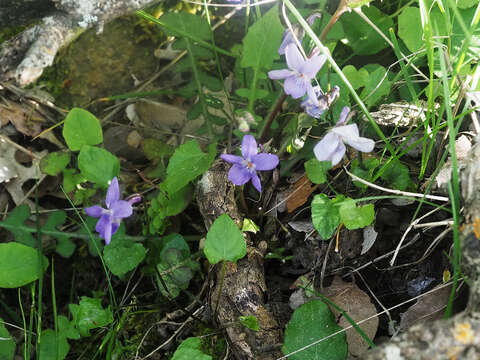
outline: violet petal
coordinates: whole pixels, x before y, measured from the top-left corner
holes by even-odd
[[[271,170],[277,167],[279,160],[277,155],[264,153],[261,153],[256,155],[252,158],[252,162],[255,166],[255,169],[263,171],[267,170]]]
[[[344,141],[349,145],[359,151],[364,152],[369,152],[373,151],[375,144],[375,142],[371,139],[370,139],[363,137],[357,137],[359,138],[351,139],[345,139]]]
[[[351,124],[349,125],[338,126],[333,128],[332,128],[331,132],[341,137],[344,141],[351,140],[359,138],[359,132],[357,124]]]
[[[229,171],[228,175],[228,179],[234,184],[237,185],[242,185],[249,181],[252,176],[252,173],[251,173],[245,168],[240,165],[236,164],[234,164]]]
[[[292,96],[292,98],[296,99],[301,97],[304,95],[307,90],[307,86],[311,86],[312,85],[306,83],[302,78],[296,76],[292,76],[285,79],[284,86],[285,93]]]
[[[270,79],[274,79],[275,80],[279,79],[283,79],[296,74],[292,71],[287,69],[284,69],[280,70],[272,70],[268,72],[268,75]]]
[[[97,205],[96,205],[94,206],[93,206],[85,208],[85,211],[88,216],[94,217],[96,218],[100,217],[105,210],[105,209]]]
[[[286,46],[285,52],[286,60],[289,69],[298,71],[302,71],[302,69],[305,63],[305,61],[301,53],[297,47],[296,43],[291,43]]]
[[[99,234],[101,238],[105,238],[105,233],[106,229],[111,227],[112,222],[112,218],[110,214],[105,214],[101,216],[96,225],[96,230]]]
[[[128,217],[132,215],[133,211],[132,205],[127,201],[123,200],[118,200],[111,204],[111,208],[110,208],[113,212],[113,217],[116,218],[123,218]]]
[[[332,161],[333,154],[338,150],[340,144],[342,143],[340,138],[335,134],[328,132],[323,138],[323,139],[316,144],[314,148],[314,153],[316,157],[319,161]]]
[[[316,55],[306,60],[306,61],[304,65],[303,70],[302,72],[311,79],[315,78],[318,72],[324,64],[326,60],[326,56],[324,55]]]
[[[260,194],[262,191],[261,182],[259,177],[255,172],[252,176],[252,183],[253,185],[257,190]]]
[[[257,143],[255,139],[252,135],[244,135],[241,148],[242,154],[244,159],[251,161],[252,157],[258,153],[257,144]]]
[[[106,204],[107,208],[110,208],[111,204],[116,201],[120,199],[120,192],[117,177],[114,177],[111,181],[111,182],[108,188],[106,196]]]
[[[241,164],[241,163],[243,160],[243,158],[239,156],[228,154],[223,154],[219,156],[221,157],[220,158],[229,163],[234,164]]]
[[[339,119],[337,123],[337,125],[343,125],[346,121],[348,115],[350,111],[350,108],[347,106],[345,106],[342,110],[340,114]]]

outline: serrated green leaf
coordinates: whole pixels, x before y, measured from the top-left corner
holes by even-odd
[[[340,21],[341,21],[348,40],[348,44],[353,50],[356,55],[370,55],[378,53],[381,50],[388,47],[388,43],[368,24],[355,12],[347,12],[341,16]],[[362,8],[363,13],[385,34],[388,34],[388,28],[395,26],[391,18],[383,13],[375,7],[371,5],[371,6]]]
[[[55,176],[64,170],[70,161],[70,152],[60,151],[58,152],[53,152],[42,158],[40,162],[40,168],[42,172],[48,175]]]
[[[161,239],[161,249],[158,263],[156,264],[158,271],[157,275],[162,275],[162,281],[158,280],[158,287],[163,295],[169,297],[177,297],[181,291],[187,288],[191,279],[193,276],[193,272],[199,270],[198,263],[192,260],[189,260],[190,254],[190,249],[182,236],[178,234],[171,234]],[[167,287],[168,291],[164,288]]]
[[[58,333],[58,337],[54,329],[49,329],[42,331],[41,336],[40,351],[39,360],[64,360],[70,350],[70,346],[67,341],[65,336],[61,333]]]
[[[78,157],[78,167],[85,178],[90,181],[107,188],[109,182],[113,177],[118,176],[120,169],[120,164],[118,158],[106,150],[104,149],[87,145],[84,145],[81,150]]]
[[[334,316],[326,304],[319,300],[313,300],[304,304],[295,311],[286,328],[284,342],[282,349],[283,354],[287,355],[290,360],[344,360],[347,356],[347,345],[345,333],[343,332],[329,338],[293,355],[288,355],[293,352],[313,343],[323,338],[325,338],[342,329],[341,327],[337,325]]]
[[[249,329],[255,331],[259,331],[260,328],[259,327],[257,319],[255,316],[240,316],[239,319],[240,323]]]
[[[110,308],[105,309],[102,307],[100,298],[93,298],[82,296],[79,305],[75,304],[69,304],[69,308],[73,318],[72,322],[73,322],[81,335],[85,337],[90,335],[90,330],[108,325],[113,321],[113,315]]]
[[[244,237],[237,226],[227,214],[221,214],[214,222],[208,231],[205,243],[204,250],[205,255],[210,263],[213,264],[226,260],[234,262],[242,258],[246,255],[246,245]]]
[[[70,150],[77,151],[81,149],[83,145],[97,145],[103,141],[103,135],[100,123],[94,115],[83,109],[77,108],[73,108],[66,117],[63,129],[63,136]]]
[[[167,176],[161,187],[170,194],[172,194],[184,187],[191,181],[208,170],[216,155],[216,144],[210,144],[208,148],[208,153],[202,152],[197,141],[193,140],[185,143],[176,149],[175,152],[171,158],[167,168]]]
[[[347,229],[352,230],[362,228],[372,224],[375,217],[374,207],[373,204],[369,204],[362,206],[357,206],[355,201],[351,199],[345,199],[341,204],[339,210],[341,220],[344,224]]]
[[[191,337],[184,340],[178,347],[173,356],[170,360],[193,360],[191,359],[200,360],[211,360],[212,358],[211,356],[207,355],[202,352],[202,347],[201,340],[195,337]]]
[[[243,50],[241,62],[242,68],[251,67],[258,70],[264,69],[269,70],[275,59],[279,58],[278,49],[280,45],[283,29],[278,14],[278,9],[273,7],[250,27],[247,34],[243,40]]]
[[[304,163],[305,170],[310,181],[316,184],[321,184],[327,181],[326,174],[331,167],[331,161],[319,161],[315,158],[313,158]]]
[[[39,277],[39,258],[38,251],[31,247],[16,242],[0,243],[0,288],[15,288],[20,287],[38,279]],[[42,255],[43,264],[43,271],[45,271],[49,263],[47,258]]]
[[[339,196],[334,199],[330,199],[324,194],[319,194],[314,197],[311,205],[312,221],[315,228],[323,240],[328,240],[333,234],[341,221],[339,213],[339,207],[334,205],[343,201],[343,196]]]
[[[117,276],[123,275],[137,267],[143,260],[146,254],[146,250],[142,244],[118,238],[112,238],[111,243],[107,246],[104,247],[103,252],[105,262],[110,271]]]
[[[5,327],[2,318],[0,318],[0,336],[3,340],[0,340],[0,359],[3,360],[13,360],[14,358],[15,351],[16,345],[10,334]]]

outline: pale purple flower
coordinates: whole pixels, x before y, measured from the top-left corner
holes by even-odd
[[[339,120],[334,128],[327,133],[320,142],[315,145],[314,150],[314,154],[319,161],[331,161],[332,165],[333,166],[337,165],[343,157],[346,151],[345,143],[362,152],[371,152],[374,148],[375,144],[373,140],[359,136],[358,126],[356,124],[344,125],[348,119],[349,107],[344,107],[340,115]]]
[[[289,69],[277,70],[273,70],[268,73],[268,76],[272,79],[285,79],[284,84],[284,89],[286,94],[291,95],[294,99],[299,98],[307,94],[310,99],[316,104],[317,98],[311,83],[312,80],[326,61],[326,56],[317,54],[305,60],[296,45],[291,43],[286,46],[285,54],[287,65]]]
[[[302,27],[298,24],[293,24],[292,26],[293,34],[289,27],[284,32],[282,36],[282,42],[278,50],[279,55],[284,55],[285,53],[286,46],[291,43],[295,43],[295,37],[301,43],[305,33]],[[307,23],[312,26],[316,18],[321,18],[321,13],[313,13],[307,19]]]
[[[318,119],[332,104],[339,95],[340,88],[338,86],[334,86],[330,91],[325,94],[321,90],[320,86],[315,86],[314,89],[317,99],[316,105],[309,97],[302,101],[301,105],[305,110],[306,113],[311,116]]]
[[[278,157],[274,154],[262,153],[258,153],[257,144],[255,138],[251,135],[244,135],[241,148],[242,156],[238,156],[229,154],[223,154],[219,157],[233,165],[230,169],[228,175],[229,180],[236,185],[242,185],[246,183],[250,180],[256,189],[261,193],[261,183],[256,171],[265,171],[274,169],[278,165],[279,161]]]
[[[118,181],[115,176],[111,181],[107,191],[105,202],[107,209],[97,205],[85,208],[86,214],[92,217],[99,218],[99,219],[96,225],[96,230],[99,234],[100,238],[104,239],[107,245],[110,243],[111,237],[118,229],[120,225],[121,219],[131,216],[133,211],[133,204],[140,201],[141,197],[138,195],[133,196],[128,200],[120,200],[120,191]]]

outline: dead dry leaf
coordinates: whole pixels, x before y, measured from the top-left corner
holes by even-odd
[[[45,121],[44,117],[32,108],[28,106],[24,107],[11,101],[7,101],[7,103],[0,105],[0,118],[2,118],[2,124],[6,120],[13,124],[16,129],[21,133],[27,136],[33,137],[37,135],[41,132],[41,124]]]
[[[318,185],[313,185],[308,178],[306,174],[305,174],[294,184],[293,189],[287,201],[287,210],[289,214],[299,207],[306,203],[310,195],[317,189]]]
[[[441,318],[447,305],[451,290],[451,286],[445,286],[437,291],[433,291],[428,293],[423,296],[402,315],[400,326],[401,330],[405,331],[406,330],[415,324],[420,322],[431,321]],[[444,285],[440,285],[433,289],[435,289]]]
[[[377,314],[376,308],[372,303],[369,296],[354,283],[348,283],[343,281],[339,276],[335,276],[332,283],[329,287],[324,289],[323,294],[338,306],[348,313],[349,316],[356,322],[363,320]],[[369,346],[358,333],[355,329],[352,328],[346,331],[348,347],[348,351],[351,356],[359,356],[368,350]],[[378,316],[359,325],[369,338],[373,339],[377,331],[379,322]],[[341,316],[337,323],[344,328],[351,325],[345,317]],[[334,309],[330,308],[337,319],[340,313]]]

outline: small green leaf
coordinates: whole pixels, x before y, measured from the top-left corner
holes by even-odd
[[[379,160],[375,158],[364,159],[361,164],[358,159],[354,159],[352,162],[350,171],[355,175],[367,181],[372,182],[373,180],[373,174],[375,170],[380,164]],[[366,189],[368,186],[365,184],[358,181],[353,181],[353,184],[357,187],[361,189]]]
[[[0,319],[0,339],[0,353],[0,359],[3,360],[13,360],[14,358],[15,350],[16,346],[15,342],[7,330],[4,325],[3,319],[1,317]]]
[[[32,247],[36,246],[37,240],[33,238],[32,233],[27,231],[24,223],[30,216],[30,208],[25,204],[16,207],[9,215],[5,221],[1,222],[2,226],[8,229],[14,235],[16,242],[18,242]]]
[[[407,189],[411,185],[411,180],[409,176],[409,168],[401,163],[397,160],[398,161],[392,161],[389,165],[380,176],[383,181],[387,182],[391,186],[396,189],[403,191]]]
[[[211,356],[207,355],[202,352],[202,347],[201,340],[195,337],[191,337],[184,340],[178,347],[173,356],[170,360],[193,360],[191,359],[200,360],[211,360],[212,358]]]
[[[364,86],[365,86],[368,81],[369,77],[369,73],[366,69],[362,68],[358,70],[352,65],[346,65],[342,70],[342,71],[349,81],[355,90]]]
[[[38,279],[39,277],[38,251],[35,249],[29,246],[14,242],[0,243],[0,288],[15,288],[20,287]],[[45,271],[48,266],[48,259],[42,255],[43,263],[43,271]]]
[[[142,244],[122,239],[117,239],[113,238],[110,244],[104,247],[103,253],[105,262],[110,271],[116,276],[120,276],[137,267],[143,260],[146,254],[146,250]]]
[[[255,331],[259,331],[260,328],[259,327],[257,319],[255,316],[240,316],[239,319],[240,323],[249,329]]]
[[[313,158],[305,162],[304,166],[308,177],[311,182],[317,184],[321,184],[326,182],[327,180],[326,174],[331,167],[331,161],[319,161],[315,158]]]
[[[57,317],[58,328],[59,332],[63,334],[66,338],[76,340],[80,339],[80,334],[76,328],[75,329],[75,325],[66,317],[61,315]]]
[[[275,59],[279,58],[278,49],[280,45],[283,29],[278,14],[278,9],[273,7],[250,27],[247,34],[243,40],[243,50],[241,62],[241,66],[244,68],[249,67],[256,69],[256,71],[263,69],[269,69]]]
[[[191,181],[208,170],[216,155],[216,144],[210,144],[208,148],[208,154],[202,152],[197,141],[189,141],[177,148],[171,158],[167,168],[167,176],[161,187],[170,194],[172,194],[184,187]]]
[[[44,226],[42,227],[42,231],[54,231],[57,233],[53,236],[57,239],[57,245],[56,249],[57,253],[66,258],[70,257],[73,253],[76,247],[75,243],[71,240],[68,235],[62,233],[57,227],[64,224],[66,220],[66,212],[59,210],[50,214]]]
[[[368,24],[355,12],[347,12],[342,15],[340,19],[342,23],[348,42],[347,44],[352,48],[355,54],[360,55],[370,55],[378,53],[381,50],[388,47],[388,43]],[[388,28],[395,26],[391,18],[383,13],[375,7],[371,5],[362,9],[363,13],[385,34],[388,34]]]
[[[376,70],[370,70],[369,77],[367,82],[365,86],[360,95],[362,99],[364,99],[365,103],[370,107],[378,103],[381,98],[387,96],[390,92],[391,82],[386,75],[386,70],[384,67],[375,64],[370,67]]]
[[[40,350],[39,360],[64,360],[70,350],[70,346],[67,341],[65,335],[59,332],[56,336],[55,330],[51,329],[46,330],[42,331],[41,335]]]
[[[343,201],[343,196],[339,196],[336,198],[331,200],[324,194],[319,194],[314,197],[311,205],[312,219],[313,224],[320,236],[324,240],[328,240],[333,234],[338,226],[341,222],[338,206],[334,205],[342,201]]]
[[[425,41],[423,37],[423,30],[421,22],[420,9],[417,7],[405,7],[402,11],[398,17],[398,35],[403,41],[407,47],[411,52],[415,52],[425,45]]]
[[[246,218],[243,221],[242,231],[245,232],[249,232],[256,233],[260,230],[259,226],[254,223],[253,220]]]
[[[78,167],[85,178],[90,181],[107,188],[109,181],[119,174],[120,166],[118,158],[106,150],[101,148],[86,145],[81,148],[78,158]]]
[[[211,31],[207,21],[204,17],[199,16],[185,12],[167,12],[159,18],[160,23],[167,29],[167,32],[175,36],[190,35],[194,38],[202,39],[208,41],[211,39]],[[184,32],[182,33],[178,32],[176,31]]]
[[[70,161],[70,152],[60,151],[58,152],[54,152],[49,154],[41,159],[40,164],[40,168],[43,173],[53,176],[57,175],[64,170]]]
[[[304,350],[292,355],[288,355],[293,352],[309,345],[319,340],[327,337],[342,329],[336,322],[332,313],[326,304],[319,300],[313,300],[304,304],[295,311],[286,328],[284,342],[282,349],[283,354],[287,355],[289,360],[344,360],[347,356],[347,345],[345,332],[340,333],[316,344]]]
[[[205,255],[210,263],[213,264],[226,260],[234,262],[242,258],[246,255],[246,243],[244,238],[237,226],[227,214],[222,214],[215,220],[207,234],[204,250]]]
[[[142,144],[144,153],[149,160],[157,159],[171,156],[174,152],[174,148],[170,145],[169,145],[162,141],[151,138],[147,138],[149,139],[144,139]]]
[[[85,337],[90,335],[90,330],[108,325],[113,321],[113,315],[110,308],[104,309],[102,307],[100,298],[91,298],[82,296],[79,305],[75,304],[69,304],[69,308],[73,318],[72,322],[73,322],[81,335]]]
[[[339,210],[340,217],[346,228],[350,230],[361,228],[365,227],[369,225],[373,222],[375,215],[374,208],[373,204],[368,204],[357,208],[355,201],[351,199],[345,199],[341,204]]]
[[[83,109],[77,108],[73,108],[68,114],[65,120],[63,131],[63,135],[68,146],[73,151],[77,151],[81,149],[83,145],[97,145],[103,141],[102,129],[99,121],[93,114]]]

